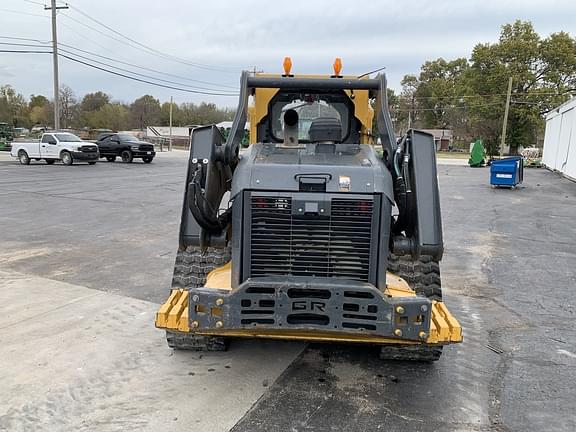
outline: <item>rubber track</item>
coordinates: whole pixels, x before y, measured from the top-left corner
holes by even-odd
[[[178,350],[203,351],[226,351],[228,347],[227,339],[220,337],[216,337],[198,336],[187,333],[183,333],[170,331],[166,331],[166,337],[169,347]]]
[[[388,271],[402,277],[418,295],[425,297],[431,300],[442,301],[442,295],[440,271],[439,263],[435,261],[429,256],[421,256],[419,260],[415,260],[410,256],[401,256],[390,254],[388,264]],[[393,360],[431,362],[439,360],[442,354],[442,346],[425,346],[387,345],[380,348],[380,358],[386,360]]]
[[[390,254],[388,264],[388,271],[401,277],[408,282],[411,288],[419,295],[433,300],[442,301],[442,295],[440,269],[439,263],[435,261],[429,256],[421,256],[419,260],[415,260],[409,255],[401,256]]]
[[[204,251],[196,247],[188,247],[186,250],[178,251],[176,259],[172,283],[172,289],[186,289],[204,286],[206,281],[206,277],[212,270],[225,264],[230,261],[231,257],[230,248],[208,248]],[[170,331],[166,331],[166,338],[168,344],[172,349],[198,351],[225,351],[228,345],[226,339],[221,337],[216,337],[198,336],[188,333],[183,333]]]
[[[179,250],[177,254],[173,276],[172,285],[173,289],[181,289],[201,287],[205,284],[207,275],[214,269],[227,263],[231,258],[230,248],[208,248],[204,251],[196,247],[189,247],[183,251]]]

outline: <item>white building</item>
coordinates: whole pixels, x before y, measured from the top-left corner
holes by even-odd
[[[219,128],[227,129],[231,129],[232,127],[233,121],[223,121],[215,125]],[[245,130],[250,130],[250,123],[248,120],[245,125]]]
[[[546,117],[546,124],[543,153],[542,161],[544,165],[550,169],[561,172],[566,176],[576,180],[576,98],[573,98],[550,112]]]
[[[170,126],[148,126],[146,130],[146,137],[163,137],[168,138],[170,135]],[[177,138],[188,138],[190,128],[194,128],[196,126],[190,126],[180,127],[172,126],[172,137]]]

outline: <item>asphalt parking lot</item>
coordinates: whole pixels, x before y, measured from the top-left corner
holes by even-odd
[[[35,163],[24,167],[0,153],[0,431],[75,431],[341,431],[576,431],[576,299],[576,184],[544,169],[526,170],[524,185],[516,190],[494,190],[488,186],[488,170],[441,163],[439,169],[446,250],[442,266],[445,301],[463,325],[465,342],[448,348],[438,364],[408,364],[378,361],[374,348],[262,341],[234,341],[228,353],[174,353],[165,345],[162,333],[153,327],[154,311],[168,293],[176,249],[186,161],[185,152],[160,153],[152,164],[99,163],[94,166]]]

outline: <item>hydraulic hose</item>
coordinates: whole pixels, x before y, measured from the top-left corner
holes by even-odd
[[[198,165],[192,177],[188,190],[188,204],[191,212],[194,218],[202,228],[210,232],[221,232],[224,226],[217,216],[217,212],[208,201],[205,196],[200,183],[200,178],[202,175],[202,166]]]

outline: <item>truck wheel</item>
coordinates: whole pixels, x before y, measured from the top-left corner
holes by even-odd
[[[55,163],[55,160],[53,159],[45,159],[46,163],[49,165],[51,165]]]
[[[124,163],[131,163],[133,160],[133,156],[131,151],[129,150],[123,150],[121,154],[121,158]]]
[[[18,157],[20,164],[25,165],[29,165],[30,163],[30,158],[29,158],[27,153],[23,150],[20,150],[18,153]]]
[[[442,301],[442,293],[439,263],[430,256],[423,255],[417,261],[409,255],[402,256],[391,254],[388,259],[388,271],[404,279],[416,293],[417,295],[425,297],[431,300]],[[439,360],[442,354],[442,346],[418,345],[409,346],[398,344],[400,345],[386,345],[381,347],[380,358],[386,360],[418,361],[419,362],[433,362]]]
[[[64,150],[61,154],[61,160],[63,164],[64,165],[69,166],[73,164],[73,160],[72,156],[69,152],[65,151]]]
[[[211,247],[204,251],[198,247],[189,247],[183,251],[178,251],[176,259],[172,284],[173,289],[185,289],[199,287],[203,286],[206,280],[206,277],[212,270],[225,264],[231,259],[231,251],[229,247],[225,248],[215,248]],[[166,337],[168,345],[173,349],[199,351],[225,351],[228,346],[228,340],[222,337],[208,336],[200,336],[190,333],[166,331]]]
[[[145,157],[142,159],[144,163],[151,163],[153,159],[153,157]]]
[[[109,162],[114,162],[116,160],[116,156],[106,156],[106,160]]]

